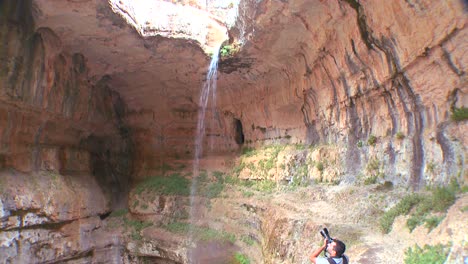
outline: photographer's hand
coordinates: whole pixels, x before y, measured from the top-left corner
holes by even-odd
[[[327,248],[328,244],[328,240],[326,239],[324,239],[324,243],[323,247],[325,247],[325,250]]]
[[[324,239],[324,245],[312,253],[310,257],[310,261],[315,264],[316,262],[317,257],[319,256],[321,252],[327,248],[327,239]]]

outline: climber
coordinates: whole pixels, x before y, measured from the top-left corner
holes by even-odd
[[[310,257],[310,261],[315,264],[348,264],[349,260],[347,256],[343,254],[345,253],[346,248],[345,244],[341,241],[337,239],[333,239],[331,242],[325,238],[324,245],[312,253]],[[328,252],[328,257],[318,257],[322,251],[326,250],[325,256]]]

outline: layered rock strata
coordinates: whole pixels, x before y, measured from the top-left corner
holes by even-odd
[[[0,4],[1,16],[0,40],[2,44],[0,52],[0,211],[0,263],[45,263],[80,259],[98,261],[103,255],[106,263],[106,252],[119,251],[117,239],[103,235],[100,230],[101,220],[112,208],[125,203],[125,195],[132,166],[132,142],[129,128],[121,121],[126,108],[118,94],[111,90],[106,76],[95,82],[91,82],[85,56],[78,53],[71,54],[62,49],[61,41],[50,28],[34,28],[30,1],[5,1]]]
[[[149,230],[147,236],[156,241],[163,237],[161,244],[145,243],[143,247],[130,243],[124,245],[118,233],[102,230],[103,222],[113,208],[125,203],[129,178],[136,180],[165,173],[168,161],[192,158],[200,91],[210,58],[204,51],[212,35],[203,33],[191,35],[186,23],[155,27],[152,19],[142,20],[145,25],[127,25],[120,15],[115,14],[107,1],[20,0],[0,2],[0,191],[0,253],[3,262],[135,262],[144,259],[172,262],[187,262],[185,248],[178,247],[184,238],[174,238],[164,248],[163,241],[168,235]],[[243,146],[256,147],[267,144],[289,144],[324,145],[312,151],[298,151],[279,157],[285,168],[273,168],[263,176],[247,170],[241,171],[241,177],[247,179],[288,181],[288,175],[303,164],[307,183],[317,179],[337,183],[359,183],[361,175],[370,172],[376,182],[387,182],[416,189],[432,184],[446,184],[453,178],[466,183],[468,176],[466,170],[467,120],[455,121],[451,117],[457,109],[465,109],[468,104],[466,71],[467,59],[466,3],[460,0],[442,1],[361,1],[347,0],[325,1],[245,1],[239,4],[239,18],[229,34],[233,43],[242,47],[220,61],[217,105],[208,111],[209,123],[205,138],[206,155],[234,152]],[[294,222],[278,217],[278,222],[264,222],[264,251],[270,260],[278,251],[282,260],[294,255],[283,245],[291,239],[276,236],[274,230],[290,230],[294,234],[306,227],[316,228],[313,223]],[[161,217],[160,213],[141,208],[130,212],[139,216]],[[329,167],[309,166],[308,159],[318,162],[333,161]],[[134,29],[155,31],[149,37]],[[265,217],[276,216],[277,212],[271,211]],[[120,9],[126,5],[113,1]]]
[[[341,180],[353,182],[356,177],[373,159],[377,159],[385,170],[381,179],[418,188],[426,184],[447,183],[452,176],[462,181],[467,177],[465,167],[467,138],[466,121],[456,122],[451,119],[453,110],[463,108],[468,104],[466,72],[466,15],[463,1],[394,1],[382,3],[351,1],[298,1],[290,2],[264,1],[260,4],[252,3],[250,14],[255,14],[254,34],[235,58],[220,62],[219,99],[218,105],[240,118],[246,142],[252,147],[267,143],[301,142],[308,144],[338,144],[342,149],[342,163],[346,170]]]

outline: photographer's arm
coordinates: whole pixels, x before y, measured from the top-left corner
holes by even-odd
[[[325,238],[324,243],[324,245],[312,253],[310,257],[310,261],[315,264],[316,264],[317,257],[319,256],[322,251],[326,249],[327,245],[327,241]]]

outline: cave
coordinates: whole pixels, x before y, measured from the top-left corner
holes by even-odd
[[[239,145],[245,144],[244,143],[244,138],[242,122],[238,119],[234,119],[235,133],[235,142]]]
[[[323,239],[318,232],[325,227],[348,246],[345,253],[353,263],[411,263],[417,256],[436,251],[446,263],[466,263],[467,182],[468,113],[466,0],[409,1],[293,0],[173,0],[134,1],[124,0],[2,0],[0,6],[0,263],[307,263],[316,261]],[[394,254],[383,254],[382,248],[391,249]]]

